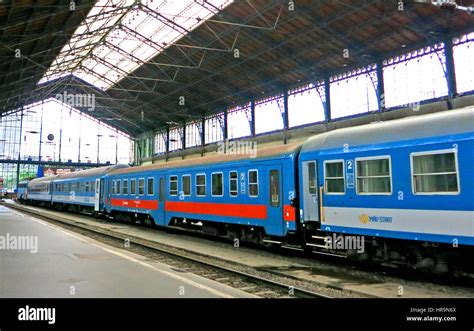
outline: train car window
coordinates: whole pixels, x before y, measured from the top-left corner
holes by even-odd
[[[183,175],[182,178],[182,187],[183,195],[186,196],[190,196],[191,194],[191,176],[189,175]]]
[[[325,184],[324,188],[326,194],[345,194],[345,186],[344,165],[344,161],[343,160],[339,161],[324,161],[324,172]]]
[[[95,192],[95,181],[91,181],[90,184],[90,190],[91,192]]]
[[[248,187],[249,196],[252,197],[257,197],[259,193],[258,173],[258,171],[256,170],[249,170],[248,173],[248,183],[249,189]]]
[[[455,152],[451,150],[452,151],[441,151],[417,153],[411,153],[412,163],[412,188],[414,194],[457,194],[460,192],[459,187],[459,181],[457,167],[457,156]]]
[[[135,195],[136,193],[136,179],[131,179],[130,182],[130,193],[131,195]]]
[[[176,196],[178,193],[178,176],[177,176],[174,175],[169,177],[169,195],[172,196]]]
[[[221,172],[219,173],[212,173],[211,177],[212,191],[211,190],[212,196],[223,196],[223,173]]]
[[[139,178],[138,183],[138,194],[140,195],[144,195],[145,189],[145,182],[144,178]]]
[[[308,190],[310,194],[316,194],[317,189],[316,178],[316,163],[314,162],[309,162],[308,165],[308,180],[309,184],[308,186]]]
[[[238,175],[237,171],[230,171],[229,174],[229,188],[230,196],[232,196],[234,197],[238,195]]]
[[[112,194],[114,194],[115,196],[116,192],[116,182],[114,179],[112,182]]]
[[[158,198],[161,203],[164,199],[165,186],[165,182],[163,178],[160,178],[159,181],[159,194]]]
[[[154,195],[154,178],[148,178],[147,181],[147,194],[150,195]]]
[[[124,179],[126,180],[123,180],[122,187],[122,194],[124,195],[128,195],[129,189],[129,183],[128,179]]]
[[[280,172],[277,170],[271,170],[270,173],[270,203],[272,207],[279,207],[280,203]]]
[[[197,174],[196,177],[196,195],[199,196],[205,196],[206,194],[206,175],[204,174]]]
[[[85,182],[85,184],[84,191],[86,192],[90,192],[90,182]]]
[[[374,157],[372,158],[357,158],[356,161],[357,187],[357,194],[386,194],[390,195],[392,190],[391,185],[391,174],[390,157]]]
[[[117,180],[116,183],[116,194],[119,195],[121,194],[121,180]]]

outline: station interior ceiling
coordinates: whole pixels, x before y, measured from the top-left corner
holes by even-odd
[[[60,95],[77,94],[94,94],[96,102],[95,110],[89,115],[134,137],[152,130],[200,119],[204,116],[241,104],[357,68],[379,62],[391,56],[443,41],[473,31],[474,17],[464,10],[437,7],[426,1],[344,0],[320,0],[280,1],[262,0],[240,1],[182,1],[179,12],[165,1],[150,0],[130,1],[9,0],[0,5],[0,112],[4,114],[16,111],[29,104]],[[473,1],[456,1],[465,7],[473,6]]]

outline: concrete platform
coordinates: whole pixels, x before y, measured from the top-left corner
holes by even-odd
[[[115,298],[210,298],[251,297],[249,294],[198,276],[174,271],[168,266],[148,260],[141,256],[105,245],[96,241],[0,206],[0,298]],[[20,235],[25,240],[19,245]]]

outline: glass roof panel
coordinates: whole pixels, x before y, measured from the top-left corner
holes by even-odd
[[[201,24],[206,20],[230,4],[234,0],[208,0],[204,2],[192,0],[99,0],[62,50],[40,82],[40,84],[65,75],[72,74],[104,90],[115,84],[143,64],[149,61],[177,40]]]

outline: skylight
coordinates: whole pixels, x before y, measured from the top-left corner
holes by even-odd
[[[97,87],[105,90],[154,57],[180,38],[187,34],[215,14],[230,4],[233,0],[99,0],[87,17],[76,30],[68,43],[63,48],[39,84],[72,74]]]

